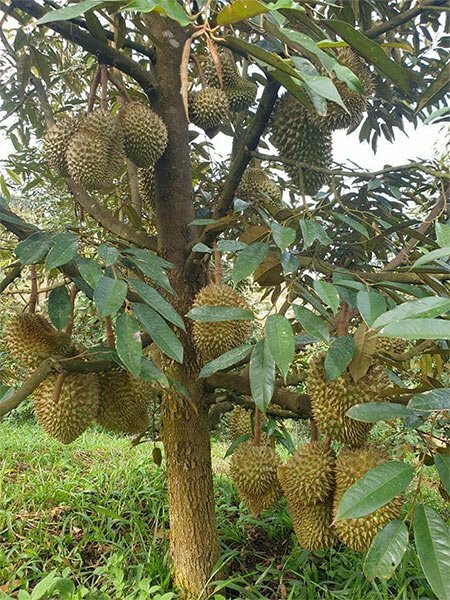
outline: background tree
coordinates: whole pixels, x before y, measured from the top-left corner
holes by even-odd
[[[101,381],[119,365],[133,376],[154,382],[162,396],[162,425],[168,477],[171,545],[176,585],[195,598],[203,592],[219,554],[211,473],[209,412],[250,394],[256,407],[253,444],[261,449],[260,412],[311,417],[311,397],[291,385],[288,371],[297,351],[310,343],[325,343],[325,382],[348,376],[356,386],[366,376],[377,353],[374,334],[416,341],[408,355],[448,357],[448,264],[449,232],[446,222],[448,179],[444,164],[418,162],[371,172],[331,164],[332,129],[362,125],[359,138],[375,147],[380,136],[392,140],[405,121],[444,120],[449,112],[443,103],[446,86],[445,52],[440,40],[443,25],[443,1],[302,3],[233,2],[82,2],[59,9],[52,1],[17,0],[2,6],[2,41],[6,59],[1,76],[6,128],[15,149],[3,178],[0,222],[8,233],[4,243],[17,255],[0,286],[1,292],[20,278],[30,279],[29,307],[32,313],[42,287],[53,287],[48,300],[49,317],[56,328],[71,334],[80,296],[91,299],[106,327],[109,349],[96,347],[84,351],[57,345],[20,388],[3,399],[0,415],[9,412],[42,383],[55,403],[83,373],[98,373]],[[228,289],[208,300],[196,294],[210,282],[228,278],[236,287],[253,275],[273,307],[252,340],[243,335],[254,314]],[[405,404],[419,392],[429,392],[427,410],[449,408],[445,380],[428,367],[414,389],[403,387],[395,377],[381,395],[410,417]],[[189,127],[189,119],[213,138],[220,130],[232,138],[230,159],[222,164],[210,156],[211,143]],[[404,489],[413,477],[405,465],[395,463],[381,478],[400,479]],[[390,349],[383,362],[392,370],[405,356]],[[417,520],[430,530],[438,518],[422,509]],[[402,490],[394,486],[369,513],[391,501]],[[49,193],[58,200],[53,210],[41,200]],[[219,332],[231,333],[231,344],[215,339]],[[40,141],[47,132],[47,162]],[[152,344],[152,356],[143,356],[143,348]],[[267,176],[275,167],[276,182]]]

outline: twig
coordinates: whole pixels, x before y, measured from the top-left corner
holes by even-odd
[[[92,80],[89,93],[87,107],[87,113],[92,112],[95,104],[98,85],[99,85],[101,77],[101,66],[98,64]]]
[[[70,336],[72,335],[74,322],[75,310],[75,303],[77,294],[79,290],[78,290],[77,286],[73,285],[70,290],[70,313],[68,322],[65,329],[65,333]]]
[[[311,431],[310,438],[311,442],[317,441],[319,438],[319,434],[317,426],[313,418],[311,418],[310,421],[310,433]]]
[[[106,318],[105,316],[105,325],[106,335],[107,345],[110,349],[114,349],[115,347],[115,339],[111,316],[107,316]]]
[[[260,446],[261,444],[261,412],[259,408],[255,406],[254,417],[253,437],[252,444],[255,446]]]
[[[22,265],[18,264],[14,264],[9,272],[0,283],[0,294],[4,292],[6,288],[18,278],[20,277],[22,270]]]
[[[222,268],[221,257],[219,249],[218,250],[217,240],[214,240],[213,245],[214,256],[215,276],[215,281],[216,285],[220,285],[222,281]]]
[[[101,75],[100,74],[101,80],[101,108],[106,111],[108,110],[108,99],[107,90],[108,74],[108,70],[106,65],[102,64],[100,67]]]
[[[53,390],[52,400],[55,405],[59,403],[60,398],[63,386],[68,374],[63,372],[64,373],[59,373],[56,379],[55,386]]]
[[[38,287],[36,269],[36,264],[32,264],[30,267],[30,282],[31,286],[29,299],[28,310],[31,314],[35,313],[38,297],[37,291]]]

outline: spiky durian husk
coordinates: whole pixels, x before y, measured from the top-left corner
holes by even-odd
[[[22,366],[29,368],[34,369],[44,360],[52,356],[68,356],[73,355],[75,351],[71,343],[69,336],[54,329],[44,316],[37,314],[23,313],[12,316],[6,328],[5,335],[5,342],[14,359]]]
[[[33,396],[34,405],[37,419],[41,427],[50,435],[65,444],[72,442],[83,433],[94,419],[98,409],[99,397],[99,387],[97,374],[87,374],[71,373],[65,377],[59,397],[55,402],[54,393],[57,376],[51,376],[39,386]]]
[[[194,344],[204,363],[211,361],[224,353],[245,343],[251,331],[251,321],[240,320],[236,321],[202,322],[194,321],[192,329]],[[227,285],[210,284],[199,291],[194,300],[193,307],[210,306],[234,307],[245,309],[249,308],[247,303],[241,294]]]
[[[189,98],[189,115],[192,123],[206,131],[212,130],[219,126],[228,118],[229,112],[229,106],[228,99],[224,91],[220,88],[209,87],[192,93]]]
[[[155,175],[154,168],[152,165],[151,167],[138,169],[138,187],[140,196],[144,206],[145,207],[155,213]]]
[[[398,497],[369,515],[355,519],[341,519],[334,522],[334,529],[339,539],[355,551],[364,551],[369,547],[376,534],[389,522],[399,516],[402,506],[402,499]],[[354,450],[343,448],[339,453],[336,463],[336,489],[334,499],[333,513],[336,517],[339,504],[344,492],[370,469],[388,460],[386,456],[378,450],[371,448],[362,448]]]
[[[166,148],[168,139],[167,129],[161,118],[148,107],[139,102],[129,102],[119,111],[119,118],[124,134],[124,142],[125,152],[128,158],[134,162],[137,166],[145,168],[154,165],[164,152]]]
[[[277,469],[279,465],[279,459],[274,450],[266,445],[255,446],[248,442],[244,442],[238,446],[232,455],[230,467],[230,475],[242,500],[256,517],[261,512],[275,505],[281,496],[281,492],[277,478]]]
[[[111,371],[102,373],[99,377],[100,387],[100,400],[96,420],[102,426],[118,433],[135,434],[141,433],[149,427],[149,416],[148,407],[154,391],[147,382],[134,378],[128,373],[124,371]]]
[[[319,128],[312,123],[310,115],[303,105],[291,95],[285,94],[279,102],[274,112],[271,123],[271,141],[283,157],[296,161],[305,163],[319,167],[329,168],[332,160],[332,147],[331,134]],[[284,168],[296,186],[307,195],[313,195],[327,182],[327,177],[324,173],[304,168],[300,171],[298,167],[291,165],[284,165]]]
[[[81,123],[80,130],[87,132],[95,136],[98,136],[106,138],[110,144],[117,143],[122,147],[123,141],[123,132],[121,124],[115,115],[104,109],[100,109],[89,113],[85,116]]]
[[[296,510],[292,510],[289,504],[291,515],[293,528],[300,545],[304,548],[310,551],[325,550],[333,547],[337,540],[336,535],[331,525],[332,519],[332,505],[330,500],[315,504],[299,506]]]
[[[251,424],[251,417],[249,412],[244,408],[240,406],[235,406],[231,412],[229,418],[228,427],[231,439],[234,441],[240,437],[247,434],[251,435],[252,431]]]
[[[47,131],[44,140],[44,152],[47,161],[52,170],[62,177],[67,177],[68,173],[66,157],[67,148],[70,140],[80,127],[81,119],[77,117],[72,117],[68,115],[62,115]]]
[[[315,422],[322,433],[351,446],[360,446],[364,444],[372,425],[354,420],[346,416],[346,413],[353,405],[377,400],[381,391],[388,385],[388,379],[381,366],[376,364],[371,367],[364,377],[355,383],[347,370],[340,377],[333,381],[328,381],[325,374],[322,355],[318,355],[310,361],[306,381],[311,400],[311,407]]]
[[[290,505],[298,510],[302,505],[319,503],[325,501],[332,491],[334,484],[335,453],[323,441],[314,441],[299,447],[286,463],[278,469],[278,477],[284,494]]]
[[[239,112],[248,109],[255,101],[257,90],[257,85],[253,82],[240,77],[237,83],[232,87],[224,88],[229,102],[229,107],[232,112]]]
[[[277,212],[283,207],[282,202],[282,193],[280,188],[265,172],[258,168],[248,168],[243,175],[237,191],[238,196],[244,201],[258,203],[264,206],[267,210],[273,214]]]
[[[352,91],[345,82],[339,81],[335,81],[335,85],[348,111],[348,113],[339,105],[331,101],[327,103],[327,114],[324,116],[320,116],[316,113],[311,112],[311,117],[315,125],[323,129],[330,131],[343,128],[353,127],[357,126],[360,122],[364,113],[367,109],[369,97],[374,94],[374,84],[372,76],[365,62],[352,50],[348,48],[337,49],[337,58],[341,64],[351,69],[357,76],[362,84],[363,92],[362,94]]]
[[[234,87],[240,83],[241,78],[238,71],[232,54],[226,51],[218,52],[221,64],[222,86],[221,86],[215,63],[211,56],[208,58],[205,64],[205,68],[204,72],[207,84],[214,88],[218,88],[222,87],[226,89]]]
[[[383,338],[381,337],[376,339],[375,352],[391,353],[398,354],[402,354],[407,351],[408,345],[407,341],[400,338]]]

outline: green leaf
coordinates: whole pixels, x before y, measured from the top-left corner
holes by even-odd
[[[414,469],[408,464],[398,461],[393,461],[378,465],[367,472],[344,493],[339,504],[336,520],[358,518],[372,513],[395,498],[405,490],[412,480],[414,475]]]
[[[370,423],[381,421],[387,421],[399,418],[407,418],[414,416],[414,412],[402,404],[386,402],[368,402],[370,403],[358,404],[353,406],[347,411],[346,415],[358,421]]]
[[[306,332],[315,337],[327,342],[329,341],[330,335],[327,327],[323,320],[309,310],[301,306],[293,304],[292,307],[297,320],[302,326]]]
[[[267,318],[265,326],[267,345],[277,366],[280,370],[284,377],[286,377],[290,366],[295,356],[295,341],[292,327],[288,319],[282,315],[272,315]]]
[[[303,242],[305,249],[309,248],[316,240],[324,245],[328,245],[332,243],[331,238],[327,234],[323,227],[317,222],[310,219],[300,219],[299,222],[303,238]]]
[[[194,245],[192,249],[193,252],[204,253],[212,253],[213,249],[209,247],[202,243],[198,243]]]
[[[408,404],[408,408],[419,411],[446,411],[450,410],[450,388],[440,388],[421,393],[413,396]]]
[[[246,243],[235,240],[218,240],[217,244],[217,248],[222,252],[230,252],[234,253],[238,251],[243,250],[247,245]]]
[[[173,268],[173,264],[147,251],[138,249],[130,249],[125,251],[127,255],[131,254],[130,260],[140,269],[142,273],[151,279],[157,284],[170,293],[174,294],[174,291],[169,281],[167,274],[165,270],[169,268]]]
[[[450,224],[436,223],[435,227],[436,237],[437,242],[440,247],[450,247]]]
[[[415,261],[412,268],[415,268],[442,258],[446,258],[450,256],[450,246],[445,246],[447,247],[440,248],[429,252],[424,255]]]
[[[288,248],[295,240],[296,236],[296,231],[290,227],[286,227],[281,225],[275,221],[270,222],[270,227],[272,231],[272,236],[275,243],[278,246],[282,252]]]
[[[414,515],[414,533],[416,548],[423,571],[432,589],[439,600],[450,600],[450,555],[448,547],[450,536],[450,528],[431,507],[420,504],[415,508]]]
[[[435,317],[450,311],[450,300],[443,297],[428,297],[417,300],[413,300],[402,304],[378,317],[372,325],[372,329],[379,329],[393,322],[411,318],[428,318]]]
[[[345,370],[351,362],[355,349],[355,345],[353,337],[349,336],[343,336],[334,339],[329,348],[325,356],[324,363],[324,367],[327,379],[330,381],[337,379]]]
[[[83,279],[84,279],[94,291],[98,282],[103,276],[103,272],[101,268],[98,263],[94,260],[89,258],[82,257],[78,257],[76,261],[77,266]]]
[[[254,320],[254,315],[251,310],[234,307],[226,306],[204,306],[200,307],[194,307],[185,315],[190,319],[201,322],[220,322],[227,321],[250,320]]]
[[[47,255],[45,261],[45,270],[49,271],[57,267],[65,264],[74,258],[76,255],[78,247],[78,238],[71,233],[65,231],[64,233],[58,234],[53,238],[53,245]]]
[[[416,114],[429,104],[432,103],[435,98],[437,99],[447,90],[448,92],[448,87],[450,76],[450,63],[448,62],[442,69],[438,76],[434,79],[432,83],[426,88],[419,101],[416,110],[415,109]]]
[[[403,521],[395,520],[387,524],[374,538],[366,556],[364,562],[363,569],[366,576],[372,582],[377,578],[383,580],[387,580],[391,577],[401,561],[407,549],[409,536],[407,527]]]
[[[328,77],[320,75],[309,75],[303,67],[302,69],[302,64],[297,57],[293,57],[293,61],[297,68],[303,81],[308,89],[312,92],[339,105],[347,112],[349,112],[332,80]]]
[[[31,600],[39,600],[48,594],[52,592],[56,584],[57,578],[56,574],[56,570],[53,570],[43,579],[35,586],[32,592],[31,596]]]
[[[94,8],[100,8],[105,4],[98,0],[83,0],[70,6],[48,12],[36,22],[36,25],[40,25],[51,22],[63,20],[67,20],[75,18]]]
[[[390,58],[380,46],[360,32],[355,30],[348,22],[332,19],[326,19],[326,26],[329,27],[359,53],[362,57],[375,66],[378,71],[401,89],[407,94],[411,92],[411,88],[416,84],[410,71],[404,68]]]
[[[30,264],[35,264],[41,261],[43,257],[47,254],[51,246],[51,239],[40,232],[32,234],[17,245],[14,251],[21,263],[25,265]]]
[[[116,263],[119,257],[119,251],[114,247],[107,244],[101,244],[98,248],[97,254],[102,260],[106,266],[110,266]]]
[[[210,219],[207,218],[203,219],[196,219],[193,221],[189,223],[189,225],[202,226],[211,225],[215,224],[219,222],[219,220],[215,219]]]
[[[147,305],[139,303],[133,303],[132,306],[134,313],[160,350],[169,357],[180,363],[183,363],[183,347],[180,341],[161,316],[155,311]]]
[[[64,329],[69,322],[71,311],[71,301],[65,285],[52,290],[49,295],[47,309],[51,323],[60,331]]]
[[[229,368],[247,357],[253,347],[250,345],[244,345],[226,352],[217,358],[204,365],[199,374],[199,378],[205,378],[219,371]]]
[[[158,382],[163,388],[169,388],[169,382],[166,376],[152,361],[145,357],[141,357],[141,367],[139,377],[144,380],[153,382],[154,381]]]
[[[418,319],[407,319],[389,324],[379,332],[382,337],[390,337],[408,339],[441,339],[450,340],[450,321],[441,319],[420,318]]]
[[[97,308],[98,313],[101,318],[115,314],[121,307],[126,297],[127,291],[127,285],[125,281],[121,280],[117,280],[107,277],[102,277],[98,282],[94,294],[94,302]]]
[[[367,228],[361,223],[355,219],[346,215],[338,213],[333,213],[333,217],[348,225],[353,229],[361,233],[364,237],[368,238],[370,237]]]
[[[269,247],[267,244],[260,242],[254,242],[239,252],[234,263],[232,275],[233,282],[236,284],[254,273],[258,266],[264,261],[269,251]]]
[[[357,295],[357,307],[364,321],[370,329],[378,317],[386,311],[386,301],[384,297],[376,291],[369,288],[368,290],[359,291]]]
[[[339,294],[337,288],[331,283],[325,281],[319,280],[314,280],[313,285],[314,289],[316,293],[325,305],[331,308],[333,314],[336,314],[338,310],[340,302]]]
[[[116,351],[122,363],[133,376],[138,377],[140,373],[141,369],[142,345],[141,341],[139,325],[136,319],[130,315],[125,313],[119,315],[116,321]]]
[[[256,0],[236,0],[229,5],[224,7],[217,15],[217,25],[222,26],[227,25],[251,18],[263,13],[268,12],[268,7]]]
[[[168,321],[185,331],[185,325],[182,318],[168,301],[156,290],[140,280],[133,278],[126,279],[130,286],[137,292],[144,302],[156,311]]]
[[[249,375],[251,392],[253,400],[262,413],[265,413],[274,393],[275,387],[275,362],[269,349],[264,339],[258,342],[254,347],[250,358]]]
[[[162,14],[184,26],[189,25],[190,21],[186,13],[179,2],[176,0],[160,0],[156,2],[152,0],[133,0],[123,8],[127,10],[145,13],[150,12],[156,12]]]
[[[435,454],[434,458],[435,466],[438,472],[441,481],[444,487],[448,494],[450,494],[450,454]]]

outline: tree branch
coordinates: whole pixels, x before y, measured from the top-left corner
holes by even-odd
[[[49,359],[50,360],[43,361],[32,375],[23,383],[21,387],[14,392],[10,397],[0,403],[0,420],[7,414],[19,406],[22,401],[29,396],[50,373],[54,369],[53,361]]]
[[[18,278],[20,277],[23,268],[21,264],[15,264],[11,266],[11,270],[4,278],[0,283],[0,294],[12,283]],[[1,207],[0,210],[1,212]]]
[[[445,7],[447,4],[447,0],[423,0],[414,7],[408,10],[401,12],[396,16],[389,20],[374,26],[363,32],[366,37],[373,39],[380,35],[396,28],[431,8],[442,6]]]

